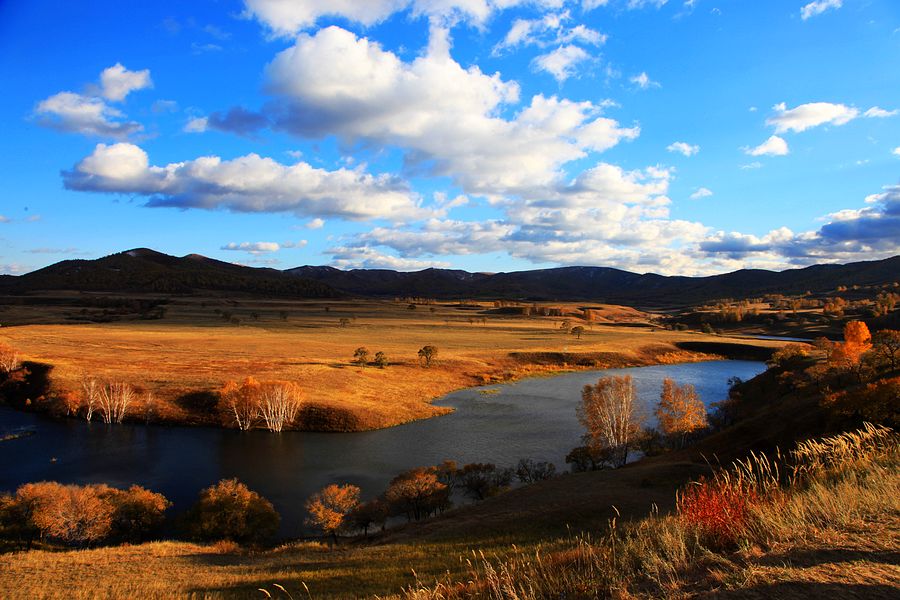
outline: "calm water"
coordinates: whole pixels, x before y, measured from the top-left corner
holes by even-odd
[[[24,482],[44,480],[79,483],[106,482],[116,486],[141,485],[165,494],[179,511],[190,506],[199,490],[223,478],[236,477],[271,500],[283,517],[283,535],[299,535],[305,498],[330,483],[352,483],[361,487],[366,498],[379,494],[394,475],[409,468],[440,463],[445,459],[513,465],[521,458],[547,459],[563,469],[566,452],[578,444],[582,431],[575,412],[582,386],[608,374],[632,374],[641,398],[649,406],[658,399],[663,377],[670,377],[683,384],[693,384],[706,404],[725,398],[729,377],[751,378],[764,370],[764,363],[744,361],[718,361],[710,362],[573,373],[451,393],[436,403],[456,408],[454,414],[378,431],[346,434],[287,432],[277,435],[262,431],[244,432],[205,428],[89,424],[72,420],[59,421],[0,407],[0,432],[22,428],[35,429],[36,435],[0,443],[0,490],[12,490]],[[479,391],[496,388],[497,393],[486,395]]]

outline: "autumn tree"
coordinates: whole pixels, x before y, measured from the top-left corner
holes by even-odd
[[[664,378],[660,400],[655,411],[661,432],[679,447],[683,447],[688,435],[707,426],[707,413],[705,404],[699,398],[693,385],[678,386],[671,378]]]
[[[0,343],[0,374],[8,375],[20,367],[20,362],[18,352],[11,347]]]
[[[571,321],[568,319],[566,319],[561,322],[560,326],[560,330],[564,332],[565,333],[569,333],[572,327]]]
[[[623,466],[627,460],[630,443],[639,431],[642,419],[638,413],[636,403],[636,393],[632,376],[610,376],[600,378],[596,385],[588,385],[583,388],[581,405],[578,409],[579,420],[585,426],[587,443],[598,454],[602,454],[604,449],[609,449],[612,467]]]
[[[842,369],[855,372],[861,381],[861,376],[862,356],[872,348],[872,339],[868,328],[863,321],[850,321],[845,324],[844,331],[844,342],[836,345],[830,357],[831,364]]]
[[[260,385],[260,389],[258,397],[258,407],[259,413],[269,431],[277,433],[282,431],[285,427],[293,423],[302,405],[302,395],[299,386],[291,382],[267,382]]]
[[[108,424],[115,423],[122,423],[128,409],[134,400],[136,396],[135,392],[131,385],[123,382],[110,382],[99,387],[98,400],[98,409],[101,415],[103,422]]]
[[[113,488],[106,488],[105,496],[114,508],[111,536],[116,539],[133,543],[139,542],[146,539],[160,529],[163,523],[165,511],[171,506],[171,502],[163,495],[133,484],[128,490],[120,490]]]
[[[890,369],[893,370],[897,369],[898,361],[900,361],[900,331],[894,330],[880,330],[872,337],[872,348],[876,356],[885,362],[890,364]]]
[[[231,381],[227,382],[220,392],[218,406],[223,422],[236,425],[240,430],[246,431],[252,428],[259,418],[261,386],[259,382],[251,377],[247,377],[241,384]]]
[[[418,350],[418,356],[421,363],[424,363],[424,367],[430,367],[436,358],[438,354],[438,347],[431,345],[427,345]]]
[[[577,339],[581,339],[582,336],[585,330],[584,326],[580,326],[576,326],[571,329],[571,334],[575,335]]]
[[[516,476],[521,483],[529,484],[544,480],[551,479],[556,476],[556,468],[554,464],[546,461],[535,461],[531,459],[521,459],[518,463],[515,470]]]
[[[405,514],[408,520],[419,520],[428,516],[437,510],[440,505],[448,499],[447,486],[440,482],[434,469],[426,468],[416,468],[400,474],[392,479],[385,494],[385,499],[390,504],[392,514]]]
[[[100,385],[96,379],[83,376],[81,382],[82,396],[81,400],[85,411],[84,415],[87,422],[91,421],[93,413],[99,403],[100,391]]]
[[[270,502],[236,479],[226,479],[200,492],[198,500],[189,512],[186,518],[189,534],[196,539],[206,541],[229,539],[239,543],[255,543],[264,541],[274,535],[278,528],[280,517]]]
[[[492,463],[470,463],[462,467],[459,471],[457,477],[463,490],[472,498],[479,501],[495,495],[506,489],[511,485],[514,471],[507,468],[498,468]]]
[[[339,485],[332,484],[319,491],[308,499],[305,506],[309,515],[305,522],[309,526],[331,536],[335,544],[337,544],[337,533],[348,528],[349,522],[348,516],[359,506],[360,488],[351,484]]]
[[[111,531],[114,509],[112,505],[104,500],[100,489],[96,486],[65,485],[54,482],[41,482],[22,485],[17,491],[16,500],[25,508],[24,512],[29,520],[42,536],[65,543],[81,545],[93,543],[106,538]]]
[[[373,363],[379,368],[383,369],[388,364],[388,360],[386,354],[382,351],[380,351],[375,354]]]
[[[356,530],[362,530],[367,538],[370,527],[377,525],[383,526],[388,515],[388,506],[385,500],[380,498],[376,498],[369,501],[358,504],[347,516],[347,521],[349,526]]]
[[[359,347],[354,351],[354,355],[353,362],[361,367],[365,367],[368,363],[369,352],[367,348],[363,347]]]

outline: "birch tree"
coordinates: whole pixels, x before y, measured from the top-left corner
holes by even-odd
[[[295,419],[302,404],[302,398],[299,386],[290,382],[273,382],[261,384],[258,401],[259,413],[270,432],[280,433],[286,425],[290,425]]]
[[[240,384],[233,382],[229,382],[221,389],[219,407],[223,420],[227,423],[233,423],[241,430],[245,431],[251,429],[259,419],[260,413],[260,383],[252,377],[248,377]]]
[[[612,377],[602,377],[595,385],[585,385],[582,394],[582,403],[578,410],[578,418],[587,430],[586,436],[588,444],[594,451],[609,451],[613,467],[620,467],[626,463],[630,444],[639,431],[642,420],[638,413],[636,403],[636,393],[632,376]]]
[[[135,393],[133,388],[129,384],[121,382],[111,382],[99,388],[98,401],[98,407],[101,413],[104,423],[121,423],[123,420],[129,407],[135,398]]]
[[[83,377],[81,382],[82,392],[82,404],[85,409],[85,415],[86,421],[91,422],[93,413],[99,402],[100,390],[100,386],[94,378]]]

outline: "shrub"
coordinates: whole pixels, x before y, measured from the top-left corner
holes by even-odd
[[[305,506],[310,516],[306,519],[306,524],[318,530],[327,535],[331,535],[336,543],[337,539],[337,532],[349,528],[348,515],[359,506],[360,488],[351,484],[339,485],[332,484],[319,491],[308,499]]]
[[[683,490],[678,499],[678,515],[685,524],[696,531],[704,544],[715,549],[722,549],[734,547],[745,530],[754,504],[757,498],[754,492],[719,481],[712,481],[701,479]]]
[[[486,463],[472,463],[464,466],[458,472],[457,479],[467,495],[476,500],[482,500],[500,493],[509,487],[512,481],[513,469],[498,469],[494,464]]]
[[[259,543],[271,538],[276,532],[280,521],[280,517],[270,502],[235,479],[226,479],[202,491],[197,502],[187,514],[187,532],[195,539],[206,541],[228,539],[241,543]]]

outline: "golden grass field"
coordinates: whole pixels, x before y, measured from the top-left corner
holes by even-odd
[[[677,350],[672,343],[688,340],[723,341],[722,337],[633,325],[648,322],[652,315],[626,307],[593,304],[596,319],[591,324],[579,318],[581,305],[559,304],[570,317],[524,317],[495,311],[490,303],[420,305],[411,311],[406,302],[383,301],[269,302],[183,299],[170,303],[164,320],[117,322],[101,324],[40,324],[0,328],[0,342],[16,347],[25,359],[53,364],[52,380],[57,390],[77,390],[83,373],[105,380],[124,381],[154,395],[157,415],[169,421],[194,422],[199,417],[177,399],[186,393],[217,390],[227,381],[253,376],[260,380],[291,380],[300,384],[309,403],[351,413],[354,429],[380,428],[444,413],[447,409],[431,405],[431,401],[455,389],[574,367],[569,361],[605,367],[697,360],[704,357]],[[371,356],[383,350],[391,364],[385,369],[352,365],[354,349],[366,346]],[[419,364],[417,352],[425,344],[439,347],[437,363],[426,369]],[[564,318],[586,328],[582,339],[559,331]],[[214,310],[219,305],[241,318],[241,325],[229,324]],[[753,342],[757,345],[780,345],[776,342]],[[142,407],[138,401],[134,414],[141,415]],[[351,320],[343,327],[340,319]]]

